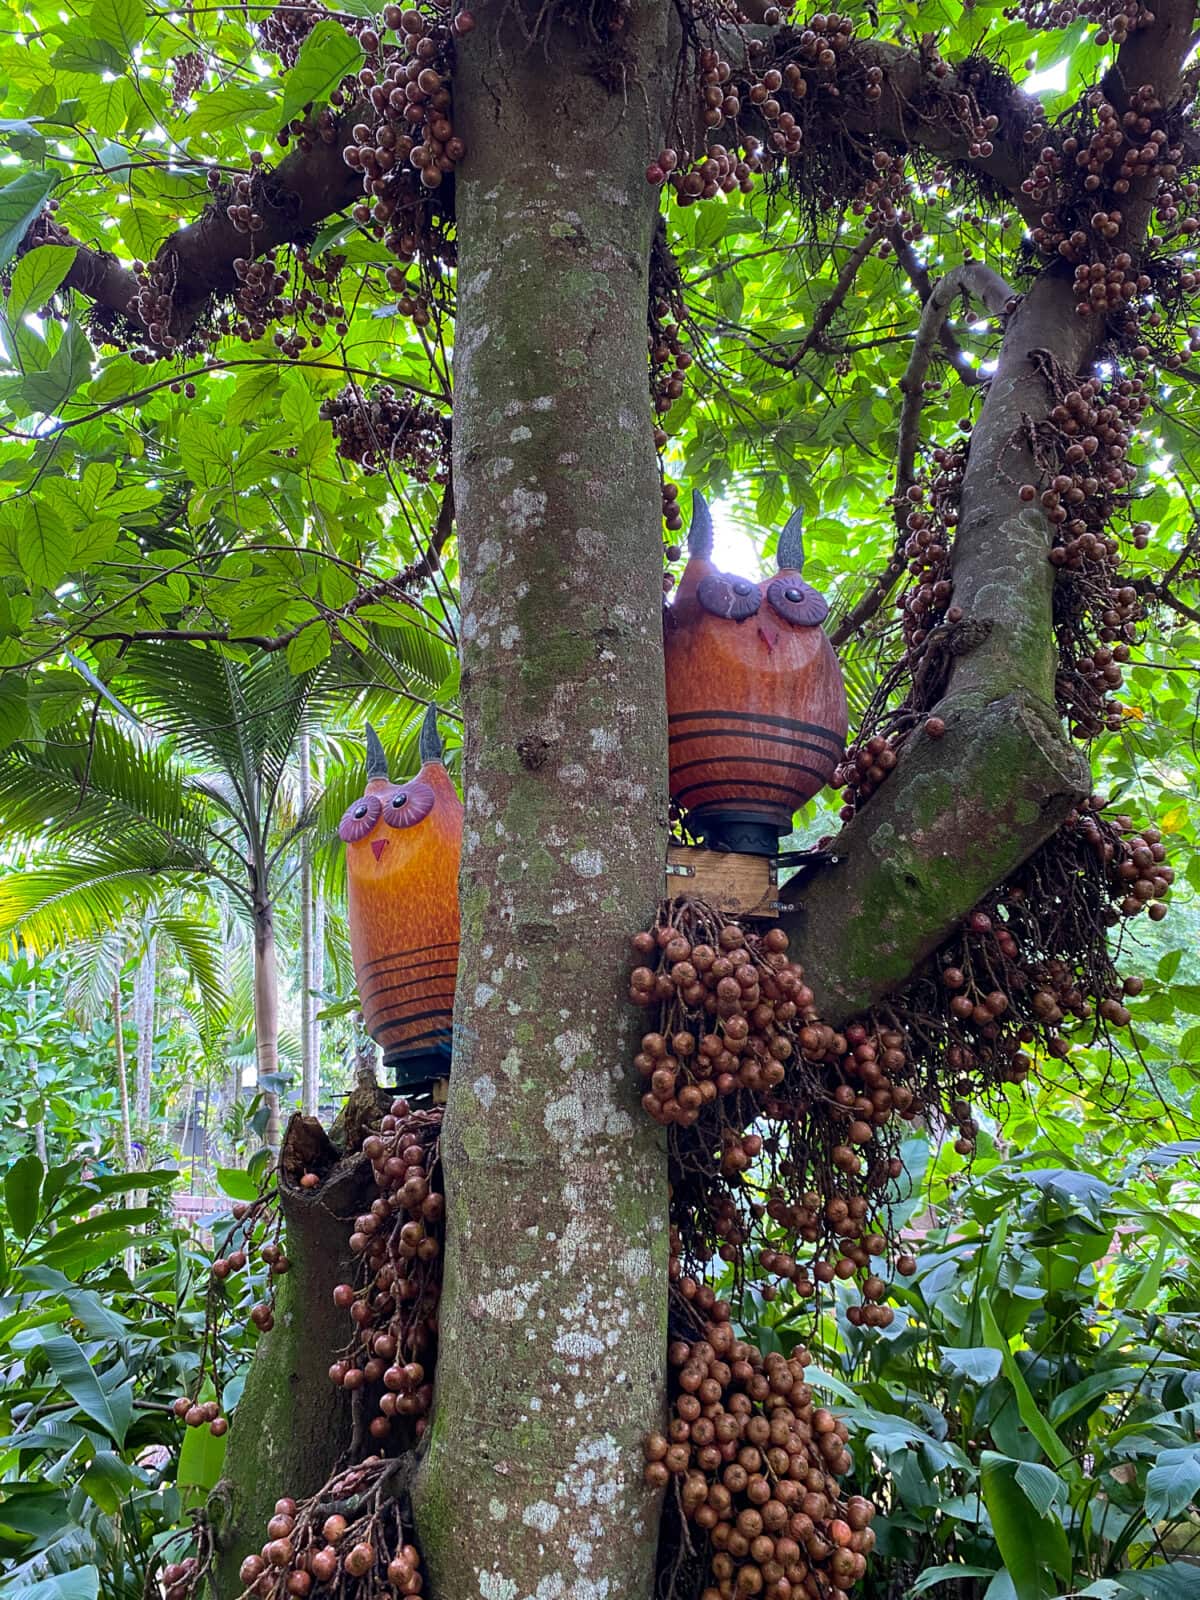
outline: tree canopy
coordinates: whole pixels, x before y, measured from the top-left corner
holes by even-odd
[[[1188,0],[1029,0],[820,13],[732,0],[162,6],[110,0],[67,11],[26,0],[1,28],[0,813],[10,832],[0,925],[17,942],[0,1009],[25,1108],[5,1191],[14,1302],[0,1554],[32,1596],[323,1593],[326,1580],[453,1597],[842,1596],[949,1585],[993,1600],[1182,1595],[1197,1485],[1192,1177],[1200,1113],[1196,701],[1199,642],[1196,14]],[[784,522],[801,513],[805,581],[827,595],[852,721],[835,780],[784,844],[779,930],[741,930],[700,904],[661,908],[666,841],[694,838],[669,796],[663,645],[697,491],[716,507],[716,566],[755,578],[774,569]],[[324,1088],[350,1097],[331,1130],[301,1115],[279,1146],[280,1041],[295,1031],[309,1113],[322,1067],[313,1010],[351,1014],[336,820],[362,793],[360,730],[369,718],[405,775],[432,706],[464,794],[462,937],[448,1110],[399,1108],[326,1058]],[[106,1196],[158,1190],[157,1172],[92,1173],[112,1095],[72,1059],[85,1030],[112,1057],[125,1136],[225,1070],[231,1160],[211,1276],[146,1201],[114,1225],[72,1220]],[[188,1062],[154,1098],[158,929],[172,958],[157,1010]],[[757,1407],[747,1466],[691,1430]],[[317,1550],[326,1512],[357,1528],[353,1550]],[[177,1527],[211,1489],[190,1562]],[[125,1068],[126,996],[138,1041],[133,1099]],[[240,1093],[250,1047],[262,1106]]]

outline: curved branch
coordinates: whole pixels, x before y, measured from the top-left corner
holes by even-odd
[[[904,401],[900,417],[895,495],[898,515],[905,492],[915,481],[915,464],[925,380],[935,344],[941,336],[955,300],[961,295],[979,300],[992,315],[1000,315],[1015,302],[1015,292],[999,274],[980,262],[966,262],[952,269],[938,281],[925,303],[908,365],[899,385]]]
[[[346,165],[341,155],[349,129],[360,112],[356,106],[335,122],[331,140],[314,137],[308,149],[297,147],[262,181],[262,191],[255,203],[265,225],[252,234],[237,230],[220,201],[211,202],[197,221],[171,234],[156,251],[155,263],[166,268],[173,286],[170,330],[177,340],[187,336],[214,297],[231,294],[238,284],[232,264],[237,258],[255,258],[278,246],[296,241],[322,222],[362,197],[362,178]],[[113,314],[125,317],[145,333],[147,327],[132,304],[140,286],[135,272],[108,253],[77,244],[77,255],[64,283]]]

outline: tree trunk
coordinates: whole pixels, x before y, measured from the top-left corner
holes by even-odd
[[[316,1111],[318,1095],[318,1071],[314,1051],[314,1019],[315,1005],[313,994],[314,910],[311,830],[305,829],[300,838],[300,879],[299,884],[301,923],[300,1035],[302,1076],[301,1103],[304,1114],[313,1115]],[[300,735],[298,746],[300,806],[302,813],[311,802],[311,755],[309,734],[305,732]]]
[[[152,931],[146,942],[144,953],[135,975],[134,1005],[137,1034],[137,1055],[134,1124],[140,1137],[146,1137],[149,1131],[154,1047],[158,934]]]
[[[313,1196],[281,1178],[281,1198],[286,1227],[286,1252],[292,1268],[279,1282],[274,1327],[260,1341],[232,1421],[226,1474],[207,1505],[215,1523],[220,1553],[213,1600],[231,1600],[243,1590],[236,1573],[243,1558],[266,1540],[266,1525],[279,1495],[306,1496],[320,1489],[352,1442],[354,1422],[351,1395],[330,1382],[327,1368],[348,1334],[346,1314],[333,1306],[332,1291],[339,1282],[354,1281],[358,1264],[348,1248],[349,1222],[371,1199],[370,1165],[359,1157],[341,1166]],[[317,1127],[297,1117],[289,1128],[289,1146],[294,1132],[326,1144]]]
[[[125,1173],[132,1171],[134,1167],[127,1068],[123,1033],[124,1023],[119,970],[112,991],[112,1014],[114,1029],[115,1060],[119,1097],[122,1160]],[[127,1274],[132,1278],[136,1270],[136,1253],[132,1245],[124,1251],[124,1263]],[[137,1204],[137,1196],[129,1193],[123,1202],[126,1207]]]
[[[257,1082],[269,1112],[265,1141],[271,1149],[278,1149],[280,1140],[279,1092],[264,1085],[264,1078],[278,1072],[278,969],[272,906],[259,903],[254,911],[254,946],[253,991]]]
[[[663,890],[666,808],[661,602],[662,538],[647,372],[648,256],[658,198],[643,170],[663,139],[652,107],[666,107],[669,7],[639,0],[606,73],[575,26],[540,8],[551,37],[530,42],[521,31],[539,8],[486,0],[456,58],[455,123],[468,145],[455,187],[459,245],[454,454],[462,597],[465,828],[461,883],[462,937],[450,1096],[444,1139],[448,1237],[434,1417],[413,1503],[435,1600],[521,1600],[527,1596],[648,1600],[653,1584],[657,1507],[643,1485],[640,1439],[662,1416],[666,1338],[667,1188],[662,1144],[640,1109],[630,1067],[638,1021],[622,998],[631,934],[646,921]]]
[[[122,1159],[125,1172],[133,1169],[133,1151],[127,1069],[123,1032],[124,1020],[119,977],[114,984],[112,995],[112,1016],[114,1032],[115,1061],[119,1096],[121,1145]]]
[[[318,891],[314,899],[312,959],[312,986],[314,996],[311,1013],[311,1041],[310,1051],[314,1066],[314,1098],[313,1107],[315,1112],[320,1096],[322,1025],[320,1020],[321,1002],[318,997],[324,990],[325,917],[326,911],[324,895]]]

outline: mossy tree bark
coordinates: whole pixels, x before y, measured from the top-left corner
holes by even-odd
[[[666,817],[659,499],[646,371],[647,264],[657,201],[643,168],[663,136],[651,108],[666,106],[669,8],[648,0],[631,7],[623,45],[603,55],[547,6],[548,38],[524,36],[539,7],[487,0],[458,56],[455,116],[469,147],[455,190],[460,247],[455,357],[455,482],[462,590],[465,827],[454,1069],[444,1138],[448,1239],[434,1420],[415,1495],[418,1533],[437,1600],[649,1599],[657,1519],[641,1478],[640,1439],[661,1417],[666,1322],[666,1171],[659,1139],[639,1110],[628,1064],[637,1020],[621,998],[629,937],[661,896]]]
[[[355,1439],[352,1396],[329,1381],[328,1367],[348,1337],[346,1314],[333,1306],[332,1293],[337,1283],[354,1280],[356,1264],[348,1243],[353,1220],[374,1195],[369,1163],[353,1154],[329,1172],[319,1192],[303,1191],[284,1170],[280,1179],[285,1251],[292,1266],[280,1280],[273,1329],[262,1336],[231,1425],[226,1473],[207,1504],[220,1552],[212,1600],[231,1600],[243,1590],[237,1576],[242,1559],[265,1543],[266,1525],[280,1496],[304,1497],[318,1490]],[[282,1157],[286,1166],[291,1146],[303,1147],[314,1167],[339,1155],[313,1120],[297,1116],[290,1126]]]

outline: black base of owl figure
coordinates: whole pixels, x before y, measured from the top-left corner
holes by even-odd
[[[417,1107],[444,1101],[445,1093],[444,1086],[449,1077],[451,1066],[451,1048],[448,1042],[430,1049],[406,1054],[384,1055],[383,1074],[391,1090]]]
[[[790,830],[760,817],[732,811],[693,812],[687,814],[687,831],[712,851],[771,857],[778,855],[780,837]]]

